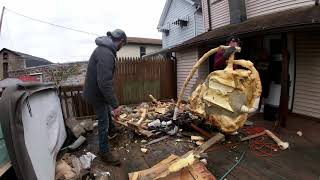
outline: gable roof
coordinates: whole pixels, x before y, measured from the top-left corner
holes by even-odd
[[[29,68],[27,67],[32,67],[44,65],[53,64],[52,62],[47,60],[43,58],[38,57],[23,53],[15,51],[5,48],[3,48],[0,52],[0,53],[5,50],[10,52],[25,59],[26,67]]]
[[[313,27],[320,28],[320,6],[306,6],[279,12],[271,14],[263,15],[251,18],[241,23],[236,24],[232,24],[221,27],[199,35],[180,44],[170,49],[172,51],[194,46],[200,45],[208,43],[213,42],[220,39],[226,38],[231,35],[244,35],[257,32],[263,31],[267,31],[280,32],[284,30],[287,31],[291,29],[294,30],[301,29],[305,29],[308,27],[312,28]]]
[[[144,38],[137,37],[128,37],[127,42],[128,40],[128,44],[141,44],[156,45],[162,45],[162,43],[161,39]]]
[[[173,0],[166,0],[166,2],[164,8],[160,17],[160,19],[157,27],[158,29],[162,27],[160,26],[162,26],[164,22],[168,12],[171,4]],[[191,6],[196,5],[201,6],[201,0],[183,0],[189,3],[191,4],[189,5],[193,5]]]

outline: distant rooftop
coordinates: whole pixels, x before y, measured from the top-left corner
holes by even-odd
[[[157,45],[162,45],[162,40],[160,39],[145,38],[135,37],[128,37],[128,44],[142,44]]]
[[[10,51],[10,52],[15,54],[23,58],[24,59],[25,59],[27,69],[29,67],[41,66],[44,65],[53,64],[52,62],[43,58],[38,57],[23,53],[15,51],[5,48],[3,48],[0,52],[0,53],[5,50]]]

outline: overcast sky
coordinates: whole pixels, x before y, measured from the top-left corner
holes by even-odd
[[[127,36],[136,37],[161,38],[161,34],[156,29],[161,13],[166,0],[70,0],[0,0],[0,7],[4,6],[9,9],[28,16],[61,25],[101,35],[105,35],[106,31],[118,28],[122,29],[126,32]],[[37,22],[35,22],[6,11],[4,17],[0,39],[0,48],[6,48],[45,58],[53,62],[66,62],[87,60],[95,46],[94,42],[95,36],[58,28]]]

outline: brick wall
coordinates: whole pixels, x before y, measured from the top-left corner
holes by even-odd
[[[70,75],[67,79],[62,81],[60,85],[76,85],[83,84],[84,82],[85,77],[87,68],[88,60],[83,62],[64,63],[58,64],[53,64],[35,67],[27,68],[22,70],[10,71],[9,72],[9,77],[16,78],[18,78],[22,76],[31,75],[42,76],[42,81],[45,82],[53,82],[52,72],[54,71],[69,70],[67,69],[76,67],[78,69],[76,73],[72,75]],[[42,75],[40,74],[38,73],[42,73]]]

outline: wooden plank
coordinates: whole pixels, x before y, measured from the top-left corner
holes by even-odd
[[[163,178],[158,179],[165,180],[214,180],[216,179],[208,170],[204,165],[204,164],[198,161],[198,162],[186,168],[184,168],[177,172],[169,174],[169,175]],[[170,156],[152,167],[148,169],[131,173],[129,173],[129,179],[131,180],[135,180],[148,179],[145,177],[150,175],[149,174],[154,172],[155,171],[160,171],[168,166],[173,162],[178,159],[179,159],[179,156],[174,155],[170,155]]]
[[[114,121],[115,123],[125,126],[125,127],[134,131],[138,133],[147,137],[150,137],[154,135],[151,131],[146,130],[142,129],[137,129],[137,128],[133,126],[129,126],[127,123],[119,121]]]
[[[2,166],[0,168],[0,177],[8,170],[9,170],[10,167],[12,167],[11,161],[8,162]]]
[[[188,167],[189,172],[195,180],[216,180],[215,176],[210,172],[208,170],[203,163],[199,162],[193,165]]]
[[[66,108],[66,118],[67,120],[70,116],[68,101],[67,93],[65,92],[63,92],[65,97],[64,98],[63,97]]]
[[[161,169],[168,165],[179,157],[180,156],[173,155],[173,154],[171,155],[167,158],[163,160],[149,169],[144,170],[135,172],[129,173],[129,179],[132,180],[138,180],[141,176],[142,178],[145,174],[149,174],[149,170],[150,171],[153,169]]]
[[[141,180],[158,179],[167,177],[169,174],[174,173],[170,170],[174,165],[175,172],[177,172],[193,163],[193,164],[197,162],[197,160],[195,160],[191,162],[189,162],[190,156],[192,156],[196,157],[200,154],[204,152],[214,144],[218,142],[224,138],[224,134],[218,133],[217,134],[202,145],[197,148],[194,150],[188,152],[179,158],[178,158],[166,165],[167,166],[152,169],[152,168],[148,171],[139,176]]]

